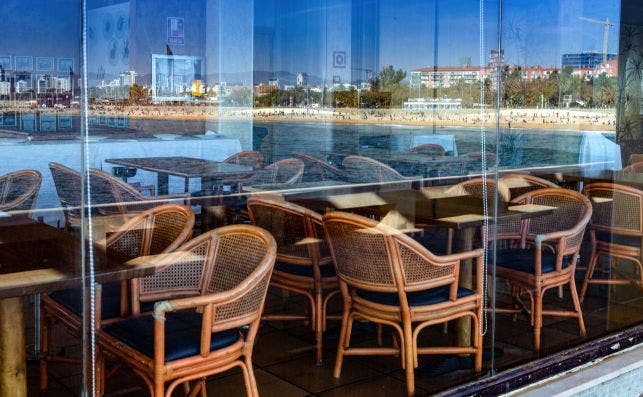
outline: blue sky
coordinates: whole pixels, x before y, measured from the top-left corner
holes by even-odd
[[[202,48],[202,54],[191,54],[217,60],[220,65],[225,64],[224,72],[246,72],[252,63],[257,70],[290,71],[294,73],[303,71],[319,76],[328,72],[330,54],[337,49],[351,49],[351,32],[355,31],[355,21],[360,19],[366,25],[362,44],[375,52],[380,67],[390,64],[406,70],[437,64],[442,66],[459,64],[463,58],[471,58],[472,65],[480,65],[480,0],[236,0],[218,11],[227,15],[195,19],[190,12],[185,12],[186,29],[206,32],[188,46],[173,48],[175,55],[186,49]],[[620,0],[502,0],[503,16],[499,19],[499,0],[484,0],[484,62],[488,61],[489,50],[497,46],[498,27],[502,27],[502,40],[507,62],[524,65],[559,65],[563,52],[602,51],[602,25],[581,21],[580,16],[619,22]],[[79,0],[3,0],[0,4],[0,15],[3,21],[3,33],[0,37],[0,55],[67,56],[79,53]],[[165,0],[163,4],[176,3],[176,7],[165,7],[166,10],[180,10],[190,6],[210,10],[205,4],[216,0]],[[152,46],[138,45],[133,50],[132,58],[150,58],[144,47],[165,48],[164,37],[144,36],[144,40],[161,40]],[[209,31],[217,31],[226,39],[218,48],[218,56],[208,53],[213,47],[205,42]],[[163,23],[166,16],[142,13],[132,26]],[[610,29],[609,52],[618,52],[618,24]],[[237,41],[239,25],[245,23],[254,30],[254,38],[247,35]],[[95,8],[121,2],[117,0],[88,0],[89,8]],[[147,8],[159,0],[138,0],[134,5]],[[234,9],[242,5],[251,12],[243,14],[241,21]],[[238,51],[240,43],[253,50]],[[249,46],[240,40],[255,41]]]

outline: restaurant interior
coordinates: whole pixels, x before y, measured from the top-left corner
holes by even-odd
[[[243,0],[235,1],[73,0],[25,2],[6,0],[0,7],[6,25],[0,55],[0,396],[320,396],[495,395],[509,392],[612,353],[641,343],[643,314],[643,7],[634,0],[584,1],[549,0],[531,6],[517,0],[446,1],[338,0]],[[586,56],[587,65],[568,65],[570,52]]]

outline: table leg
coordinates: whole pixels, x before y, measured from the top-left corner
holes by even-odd
[[[27,395],[26,374],[26,361],[23,306],[21,297],[0,299],[0,396],[10,396],[21,397]]]
[[[471,317],[465,317],[457,320],[456,322],[458,346],[471,346]],[[461,265],[459,277],[459,285],[464,288],[473,289],[473,264],[472,260],[464,260]],[[460,252],[469,251],[473,249],[473,240],[475,228],[465,228],[457,231],[458,238],[459,242],[458,246]]]
[[[157,194],[160,195],[164,195],[168,194],[169,176],[167,173],[158,172],[157,175]]]

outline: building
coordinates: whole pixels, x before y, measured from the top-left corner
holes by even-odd
[[[500,51],[496,50],[490,50],[490,60],[488,64],[489,72],[489,77],[492,82],[492,89],[497,90],[499,86],[500,77],[503,69],[505,65],[504,58],[504,50],[501,49]]]
[[[120,73],[119,77],[120,79],[120,85],[123,86],[131,86],[135,84],[136,84],[136,77],[138,74],[134,71],[127,71]]]
[[[67,92],[71,91],[71,83],[69,78],[67,77],[54,77],[53,79],[52,77],[53,87],[51,88],[55,88],[56,92]]]
[[[270,78],[268,82],[268,86],[272,88],[273,89],[279,89],[279,79],[277,78]]]
[[[55,88],[52,77],[49,75],[41,75],[38,79],[37,81],[36,88],[37,93],[42,94],[42,93],[46,93],[49,89],[54,88]]]
[[[24,80],[20,80],[15,83],[15,87],[16,93],[22,93],[30,91],[32,87],[31,86],[31,81]]]
[[[11,91],[11,83],[7,81],[3,81],[1,82],[0,83],[0,96],[9,96]]]
[[[470,66],[458,66],[454,67],[448,66],[446,67],[436,66],[434,67],[421,68],[411,72],[411,86],[416,89],[421,86],[430,88],[449,87],[456,84],[461,81],[468,84],[473,84],[478,82],[484,78],[484,72],[480,67]]]
[[[432,98],[428,99],[422,98],[410,98],[404,102],[403,108],[406,110],[414,110],[418,111],[425,110],[457,110],[462,109],[462,100],[459,98],[451,99],[445,98],[441,99],[437,98]]]
[[[603,54],[596,52],[583,52],[579,53],[570,53],[562,55],[562,68],[570,67],[574,69],[583,68],[588,68],[593,69],[601,64],[603,60]],[[617,54],[606,54],[607,61],[611,61],[617,58]]]
[[[308,77],[307,73],[301,72],[297,74],[296,81],[296,85],[298,88],[301,87],[306,87],[308,84]]]

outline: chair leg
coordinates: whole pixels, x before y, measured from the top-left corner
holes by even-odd
[[[581,307],[578,295],[576,289],[575,281],[572,274],[572,276],[570,279],[570,289],[574,308],[578,315],[578,322],[580,330],[581,336],[586,336],[586,331]]]
[[[45,310],[43,306],[40,313],[41,318],[40,322],[41,326],[40,333],[41,331],[40,344],[40,353],[41,355],[39,364],[40,372],[40,388],[41,392],[46,392],[48,388],[48,365],[49,343],[49,332],[50,326],[48,318],[45,314]]]
[[[581,290],[580,297],[580,302],[583,302],[586,293],[588,288],[588,284],[589,284],[592,278],[596,263],[598,259],[598,255],[595,249],[593,249],[591,254],[589,263],[588,263]]]
[[[378,323],[376,325],[376,343],[378,346],[382,346],[383,342],[382,337],[382,324]]]
[[[333,374],[334,378],[339,378],[341,374],[342,365],[343,361],[344,350],[347,346],[348,340],[347,336],[349,324],[351,323],[349,309],[345,307],[343,311],[342,317],[342,321],[339,338],[336,359]]]
[[[414,358],[415,354],[413,343],[413,338],[411,326],[410,322],[405,322],[403,326],[403,343],[405,347],[404,357],[407,387],[407,394],[412,397],[415,393],[414,365]]]
[[[323,362],[323,352],[322,348],[323,340],[323,316],[324,312],[323,307],[323,298],[321,288],[319,288],[315,295],[315,304],[316,308],[314,311],[315,317],[313,320],[315,325],[316,351],[316,365],[321,366]]]
[[[476,350],[474,361],[474,371],[477,373],[481,372],[482,366],[482,354],[483,356],[482,339],[481,331],[479,328],[479,322],[481,317],[476,319],[472,319],[474,336],[474,340],[473,344]],[[479,316],[484,315],[480,309]]]
[[[249,384],[249,395],[253,397],[258,397],[259,395],[258,389],[252,363],[250,358],[246,357],[245,360],[245,366],[247,370],[247,384]]]
[[[543,294],[541,289],[537,288],[534,292],[534,351],[538,354],[540,350],[541,335],[542,321],[542,306]]]

